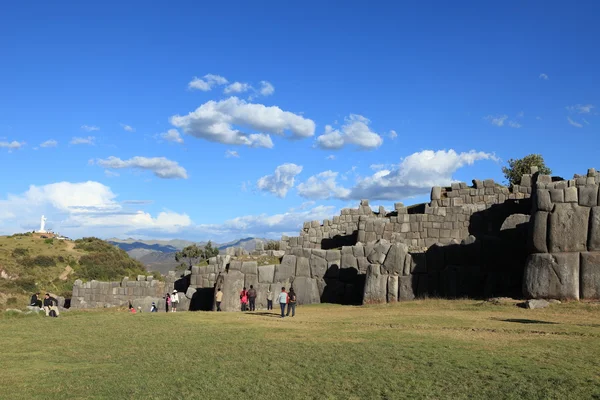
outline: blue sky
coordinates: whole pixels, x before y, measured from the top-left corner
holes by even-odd
[[[541,152],[556,175],[569,176],[597,166],[600,55],[597,50],[599,2],[422,2],[415,4],[396,2],[270,2],[222,2],[215,4],[180,1],[176,6],[151,2],[41,2],[4,4],[0,19],[0,168],[4,172],[0,189],[0,233],[10,233],[36,228],[41,212],[47,215],[49,227],[71,236],[121,236],[226,240],[247,235],[272,237],[297,232],[302,221],[329,217],[365,198],[389,208],[396,201],[414,203],[428,200],[429,186],[477,178],[503,180],[500,168],[507,159]]]

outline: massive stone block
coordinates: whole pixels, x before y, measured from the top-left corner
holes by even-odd
[[[547,190],[543,189],[539,189],[536,191],[537,205],[537,209],[541,211],[545,211],[549,212],[552,211],[552,203],[550,197],[550,192]]]
[[[223,299],[221,305],[222,311],[240,311],[241,309],[239,295],[244,286],[244,274],[236,270],[231,270],[227,273],[219,275],[223,278],[221,287],[223,294]]]
[[[399,243],[391,246],[388,252],[383,265],[383,269],[388,273],[401,275],[403,272],[406,255],[408,254],[408,246],[403,243]]]
[[[403,276],[399,277],[399,283],[398,281],[399,291],[398,300],[401,301],[413,300],[415,297],[413,286],[413,281],[415,277],[411,275],[407,276]]]
[[[588,225],[590,208],[570,203],[563,203],[559,204],[555,204],[554,210],[550,215],[548,226],[548,246],[551,253],[586,251],[587,247]]]
[[[293,282],[293,286],[297,296],[297,301],[299,305],[306,304],[311,304],[320,303],[320,294],[318,285],[317,280],[309,277],[296,277]]]
[[[258,269],[258,275],[259,283],[273,283],[274,279],[275,267],[275,265],[266,265],[264,266],[259,266]]]
[[[313,254],[310,259],[310,263],[311,273],[312,277],[317,278],[322,278],[324,277],[327,270],[328,264],[326,260],[318,257]]]
[[[352,247],[348,246],[344,246],[342,249],[341,254],[341,268],[353,268],[358,270],[358,266],[356,258],[354,257]]]
[[[591,208],[590,225],[588,241],[588,251],[600,251],[600,206]]]
[[[588,207],[592,207],[597,206],[598,196],[598,186],[594,185],[588,185],[584,186],[579,186],[578,191],[579,205]]]
[[[311,273],[309,259],[304,257],[298,257],[297,259],[295,276],[298,277],[311,277]]]
[[[600,299],[600,252],[582,252],[581,255],[580,273],[581,297],[584,299]]]
[[[258,279],[258,275],[246,274],[245,275],[244,286],[248,289],[250,289],[250,286],[254,286],[252,287],[256,288],[258,287],[259,280]]]
[[[579,279],[579,253],[563,253],[553,254],[548,253],[544,254],[533,254],[529,256],[525,269],[523,285],[524,296],[530,298],[576,299],[579,299],[580,282]]]
[[[532,221],[530,225],[532,242],[532,249],[531,249],[533,253],[548,253],[547,238],[547,228],[549,216],[549,213],[544,211],[537,211],[534,215]]]
[[[275,272],[275,276],[274,280],[277,282],[282,282],[290,279],[295,275],[296,267],[296,260],[297,260],[296,256],[285,255],[282,260],[280,265],[276,266]]]
[[[398,301],[398,275],[390,275],[389,277],[388,275],[387,290],[387,302],[394,302]]]
[[[381,273],[381,267],[376,264],[370,264],[367,270],[365,281],[363,300],[363,304],[369,304],[386,303],[387,299],[387,275]]]
[[[257,262],[255,261],[243,261],[241,269],[242,273],[246,274],[257,275],[258,273],[257,266]]]

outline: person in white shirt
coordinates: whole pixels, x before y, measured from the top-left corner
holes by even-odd
[[[288,295],[285,290],[285,287],[281,287],[281,292],[278,297],[278,300],[280,304],[281,312],[281,318],[284,318],[285,315],[284,314],[287,302],[288,302]]]
[[[269,288],[266,294],[267,296],[267,310],[272,310],[273,308],[273,293]]]
[[[179,302],[179,298],[177,290],[174,290],[172,295],[171,298],[172,312],[176,312],[177,311],[177,307]]]

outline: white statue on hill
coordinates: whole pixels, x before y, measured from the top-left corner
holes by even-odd
[[[45,227],[45,223],[47,219],[46,218],[43,214],[41,217],[40,224],[40,230],[39,228],[38,233],[46,233]]]

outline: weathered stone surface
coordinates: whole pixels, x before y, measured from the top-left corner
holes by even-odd
[[[549,216],[549,213],[545,211],[537,211],[534,215],[531,223],[530,228],[532,232],[532,253],[548,253],[547,238],[547,228]]]
[[[387,280],[388,276],[384,274],[381,274],[381,267],[376,264],[370,264],[367,270],[365,281],[363,300],[363,304],[369,304],[386,303],[387,299]]]
[[[597,206],[598,196],[598,186],[594,185],[587,185],[585,186],[580,186],[578,189],[578,195],[579,205],[587,207],[592,207]]]
[[[245,261],[242,263],[242,267],[241,269],[242,273],[247,274],[257,275],[258,273],[257,265],[257,261]]]
[[[548,245],[550,253],[587,251],[587,245],[588,225],[590,208],[580,206],[570,203],[563,203],[561,204],[555,204],[554,210],[550,215],[548,225]]]
[[[232,260],[229,265],[229,270],[236,270],[241,271],[242,267],[242,261],[236,260]]]
[[[590,225],[588,241],[588,250],[593,251],[600,251],[600,206],[591,208]]]
[[[250,286],[252,286],[257,289],[259,281],[258,279],[258,275],[246,274],[245,276],[244,283],[244,287],[247,287],[245,288],[250,289]]]
[[[297,260],[296,267],[296,271],[295,273],[296,277],[311,277],[311,273],[309,259],[304,257],[298,257]]]
[[[506,218],[501,227],[501,231],[510,229],[514,229],[518,226],[520,225],[529,223],[530,219],[530,215],[520,214],[512,214]]]
[[[306,304],[313,304],[320,303],[320,294],[317,282],[317,280],[309,277],[296,277],[293,282],[293,286],[297,296],[297,301],[299,305]]]
[[[266,265],[264,266],[259,266],[258,269],[258,275],[259,283],[273,283],[274,279],[275,267],[275,265]]]
[[[600,299],[600,252],[582,252],[581,255],[580,278],[581,290],[581,295],[583,299]]]
[[[275,272],[275,276],[274,280],[277,282],[282,282],[290,279],[295,275],[296,267],[296,260],[297,260],[296,256],[285,255],[282,260],[281,264],[276,267]]]
[[[529,299],[531,300],[527,300],[524,304],[524,308],[531,309],[540,309],[548,307],[550,304],[549,302],[543,299]]]
[[[543,189],[539,189],[536,191],[537,203],[537,209],[541,211],[545,211],[549,212],[552,211],[552,202],[550,198],[550,194],[548,190]]]
[[[578,203],[578,192],[577,187],[573,186],[565,189],[565,202],[570,203]]]
[[[564,201],[564,190],[560,189],[550,189],[550,197],[552,202],[555,203],[563,203]]]
[[[398,300],[401,301],[414,300],[415,294],[413,288],[413,281],[414,277],[411,275],[407,276],[403,276],[399,277],[399,293]]]
[[[194,288],[188,287],[187,291],[185,293],[185,297],[189,298],[187,299],[192,299],[193,295],[196,293],[196,289]]]
[[[358,266],[357,261],[353,254],[352,247],[346,246],[345,245],[342,249],[341,254],[341,263],[340,267],[343,268],[353,268],[358,270]]]
[[[325,259],[328,261],[333,261],[342,259],[341,258],[341,254],[340,250],[327,250]]]
[[[244,286],[244,275],[239,271],[230,269],[228,273],[219,275],[223,277],[223,279],[221,288],[223,293],[223,299],[221,305],[221,309],[224,311],[240,311],[241,309],[239,295]]]
[[[533,254],[529,256],[525,269],[523,288],[524,296],[532,298],[579,299],[579,291],[580,287],[579,276],[579,253],[566,253],[548,254]]]
[[[322,258],[320,258],[314,255],[312,255],[310,259],[310,263],[311,273],[312,277],[317,278],[322,278],[324,277],[327,270],[328,264],[326,260]]]
[[[431,200],[440,200],[441,198],[441,187],[433,187],[431,191]]]
[[[388,275],[387,290],[387,301],[388,303],[392,302],[396,302],[398,299],[398,275],[390,275],[389,277]]]
[[[391,246],[388,251],[383,265],[383,269],[387,272],[392,274],[394,273],[400,275],[403,273],[404,264],[406,256],[408,253],[408,246],[403,243],[399,243]]]
[[[405,258],[402,275],[405,276],[409,275],[411,274],[412,264],[412,256],[411,254],[407,254]]]

